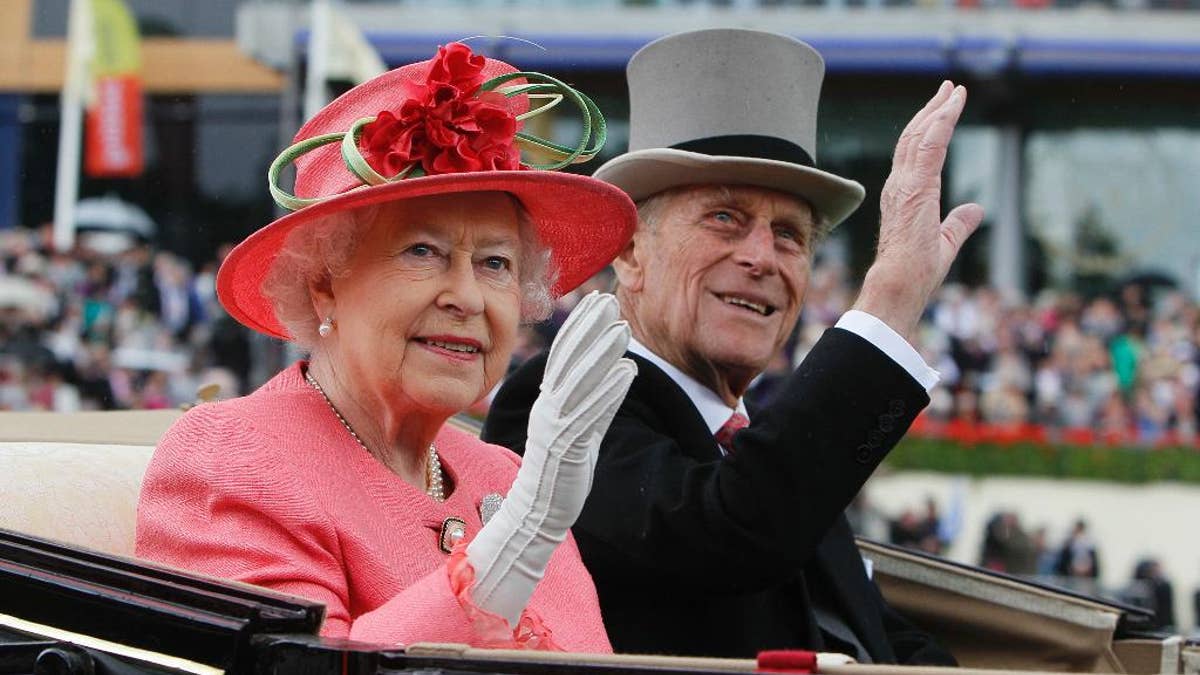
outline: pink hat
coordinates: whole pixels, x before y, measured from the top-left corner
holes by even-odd
[[[381,203],[441,194],[486,191],[508,192],[520,200],[535,226],[540,242],[549,248],[557,278],[552,292],[556,297],[570,291],[611,262],[630,239],[636,224],[636,209],[626,194],[617,188],[588,177],[552,171],[593,157],[605,141],[604,120],[592,100],[556,79],[538,73],[520,72],[506,63],[474,54],[464,44],[452,43],[440,48],[435,59],[398,68],[357,86],[327,105],[302,127],[291,145],[272,164],[268,176],[271,193],[279,205],[295,211],[256,231],[231,251],[217,273],[217,293],[224,307],[240,323],[268,335],[288,339],[287,331],[277,319],[271,302],[260,288],[284,242],[295,228],[330,214]],[[565,99],[576,105],[583,114],[583,136],[575,147],[565,147],[520,131],[523,120],[552,108]],[[279,172],[294,160],[296,164],[296,196],[277,187]],[[522,161],[521,147],[535,147],[555,160],[545,165]],[[547,101],[531,111],[530,99]]]

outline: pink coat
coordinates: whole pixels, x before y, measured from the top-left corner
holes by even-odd
[[[574,539],[569,536],[552,557],[515,634],[500,618],[484,613],[469,602],[471,570],[459,548],[453,562],[438,546],[443,520],[454,515],[466,521],[468,540],[480,529],[480,502],[487,493],[507,494],[521,460],[513,453],[446,426],[434,441],[455,490],[440,504],[386,469],[355,442],[318,393],[304,381],[299,363],[290,367],[248,397],[194,407],[173,426],[159,444],[144,479],[138,511],[137,555],[183,568],[271,588],[323,603],[327,609],[321,635],[381,643],[459,642],[482,646],[533,646],[583,652],[611,652],[592,580],[582,563]]]

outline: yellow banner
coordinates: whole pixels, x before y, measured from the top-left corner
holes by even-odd
[[[136,21],[123,0],[91,0],[95,41],[95,50],[92,65],[93,74],[97,77],[134,74],[141,69],[140,42]]]

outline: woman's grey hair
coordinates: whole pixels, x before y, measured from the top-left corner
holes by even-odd
[[[375,205],[354,210],[335,213],[298,227],[290,233],[262,283],[261,292],[271,301],[277,318],[297,345],[311,352],[319,342],[318,328],[323,318],[316,315],[310,294],[310,286],[325,280],[350,275],[349,265],[367,225],[375,221],[381,207]],[[518,267],[521,296],[521,321],[527,323],[534,323],[549,317],[553,307],[552,289],[557,273],[552,267],[550,250],[538,240],[537,227],[515,196],[513,200],[517,208],[520,239],[520,254]]]

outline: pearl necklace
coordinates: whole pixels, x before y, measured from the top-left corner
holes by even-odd
[[[430,444],[429,448],[426,481],[426,494],[437,502],[445,501],[443,474],[439,456],[434,445]],[[305,370],[305,379],[322,397],[340,422],[357,443],[370,455],[374,455],[332,402],[324,390],[310,372]]]

